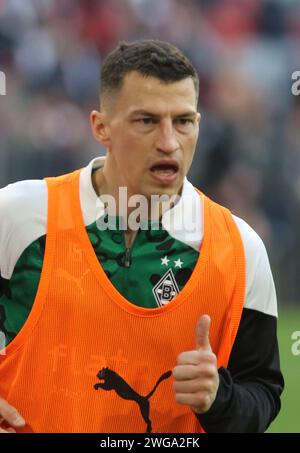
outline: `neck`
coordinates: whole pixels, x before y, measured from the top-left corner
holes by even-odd
[[[136,194],[132,193],[125,183],[120,182],[118,173],[115,169],[115,165],[111,166],[110,160],[107,158],[103,167],[94,172],[92,176],[92,183],[95,191],[98,196],[107,196],[112,197],[115,203],[115,210],[110,211],[108,206],[108,214],[114,216],[127,217],[127,225],[128,223],[128,218],[130,214],[139,208],[139,204],[136,198],[135,201],[135,206],[128,206],[128,201],[131,196]],[[146,214],[148,220],[155,221],[161,219],[162,215],[174,206],[178,200],[178,196],[174,195],[174,200],[160,201],[156,203],[151,203],[151,198],[147,200],[148,202],[147,207],[148,211],[141,211],[141,215]],[[120,198],[120,188],[125,186],[126,190],[122,194]],[[128,228],[128,232],[135,231]],[[178,195],[181,195],[182,187]]]

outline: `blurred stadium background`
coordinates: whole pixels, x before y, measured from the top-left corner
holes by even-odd
[[[299,380],[300,376],[300,356],[293,356],[291,350],[293,332],[300,329],[300,258],[300,96],[292,96],[291,89],[293,72],[300,69],[300,0],[0,0],[0,70],[6,74],[6,96],[0,96],[0,187],[18,180],[62,174],[84,165],[93,157],[103,152],[92,138],[89,128],[89,111],[98,106],[97,93],[100,64],[107,52],[121,40],[134,40],[140,38],[157,38],[171,41],[185,51],[195,63],[200,75],[200,110],[203,116],[197,154],[190,175],[194,184],[247,221],[262,237],[268,250],[278,292],[280,316],[279,335],[283,370],[287,384],[281,413],[269,432],[300,432],[300,423],[297,411],[300,406]]]

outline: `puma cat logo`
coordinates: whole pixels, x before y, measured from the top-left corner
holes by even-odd
[[[82,284],[83,278],[90,272],[89,268],[81,277],[76,277],[72,275],[67,271],[61,268],[58,268],[56,271],[57,274],[62,277],[69,281],[74,283],[74,285],[76,285],[78,289],[81,293],[83,296],[85,293],[85,292],[82,286]]]
[[[148,395],[144,396],[139,395],[136,391],[132,389],[122,377],[112,370],[108,368],[103,368],[98,372],[97,376],[100,381],[104,381],[94,385],[94,389],[97,390],[100,388],[107,391],[111,390],[115,390],[118,395],[122,398],[126,400],[134,401],[138,404],[143,418],[147,426],[146,433],[151,433],[152,429],[152,424],[150,418],[149,419],[150,405],[149,400],[161,382],[169,378],[172,374],[171,370],[165,373],[157,380],[155,385],[151,391]]]

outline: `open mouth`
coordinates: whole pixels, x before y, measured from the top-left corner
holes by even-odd
[[[158,181],[164,183],[168,183],[173,181],[177,176],[179,169],[179,165],[175,162],[158,162],[150,167],[150,170],[153,177]]]

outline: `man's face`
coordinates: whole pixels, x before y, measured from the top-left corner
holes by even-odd
[[[200,115],[196,109],[197,103],[196,92],[192,78],[187,78],[177,82],[165,83],[154,77],[143,77],[140,73],[133,71],[124,78],[123,85],[113,100],[108,101],[111,105],[104,109],[103,118],[106,128],[108,157],[114,165],[107,167],[115,169],[115,173],[112,177],[119,186],[127,186],[129,194],[141,194],[147,197],[153,194],[166,194],[170,196],[179,193],[186,175],[192,162],[198,136]]]

